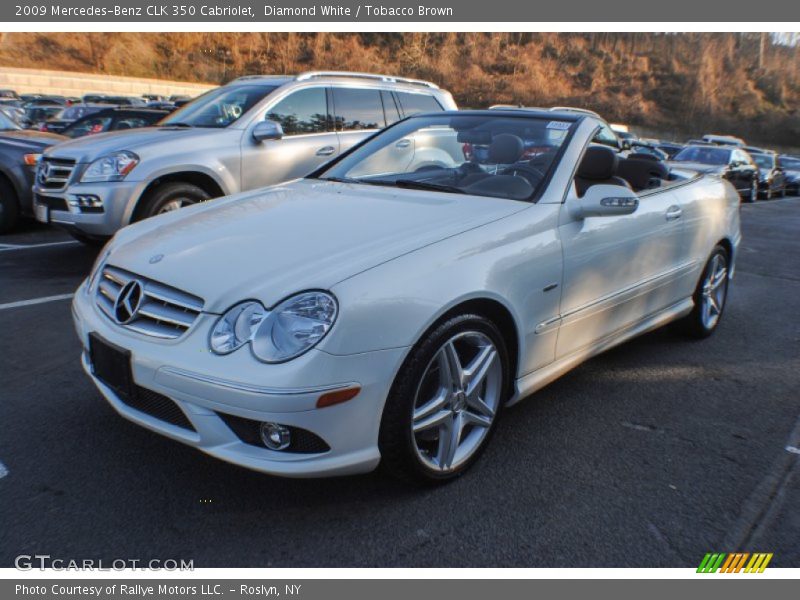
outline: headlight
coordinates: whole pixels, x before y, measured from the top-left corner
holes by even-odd
[[[23,157],[23,161],[25,165],[32,167],[36,167],[41,158],[41,153],[34,153],[32,154],[25,154]]]
[[[319,343],[334,324],[338,310],[335,298],[326,292],[313,291],[298,294],[287,299],[268,312],[259,302],[250,301],[234,306],[219,319],[210,336],[210,345],[213,352],[226,355],[249,342],[253,353],[259,360],[269,363],[285,362],[301,355]]]
[[[85,289],[87,294],[91,295],[95,290],[100,273],[110,253],[109,242],[101,251],[98,255],[90,271],[88,283]]]
[[[99,158],[90,164],[81,177],[81,182],[103,182],[120,181],[124,179],[126,175],[132,171],[139,161],[139,157],[132,152],[122,151]]]

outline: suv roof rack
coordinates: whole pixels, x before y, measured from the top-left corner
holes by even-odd
[[[393,83],[400,83],[425,87],[439,90],[439,86],[431,82],[415,79],[386,75],[357,72],[337,71],[309,71],[299,74],[294,79],[298,81],[323,77],[338,77],[363,79]]]

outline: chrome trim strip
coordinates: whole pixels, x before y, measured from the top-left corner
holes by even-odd
[[[287,396],[291,396],[311,394],[326,392],[354,387],[360,385],[354,382],[304,388],[278,388],[254,385],[237,382],[200,374],[173,367],[162,367],[158,370],[173,375],[234,390],[266,395]]]

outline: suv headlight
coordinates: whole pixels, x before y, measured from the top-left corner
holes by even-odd
[[[298,357],[318,344],[334,324],[338,311],[336,300],[331,294],[319,291],[302,292],[289,298],[270,310],[265,309],[259,302],[249,301],[238,304],[222,315],[212,330],[209,341],[212,352],[219,354],[227,354],[249,343],[255,357],[266,363],[280,363]]]
[[[86,169],[81,177],[80,181],[84,183],[121,181],[128,175],[139,162],[139,157],[134,153],[127,151],[121,151],[100,158],[92,162]]]

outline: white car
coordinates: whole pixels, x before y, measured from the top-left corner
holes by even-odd
[[[660,161],[620,157],[613,149],[593,142],[603,123],[588,113],[502,110],[420,114],[391,126],[306,178],[198,205],[124,228],[113,238],[74,297],[74,320],[84,348],[83,366],[105,398],[125,418],[226,461],[263,472],[287,476],[324,476],[367,472],[381,465],[406,478],[436,482],[459,475],[473,463],[485,446],[503,408],[526,397],[586,359],[629,338],[679,319],[691,335],[710,335],[720,322],[740,238],[738,195],[730,184],[715,176],[668,170]],[[422,156],[414,149],[424,139]]]

